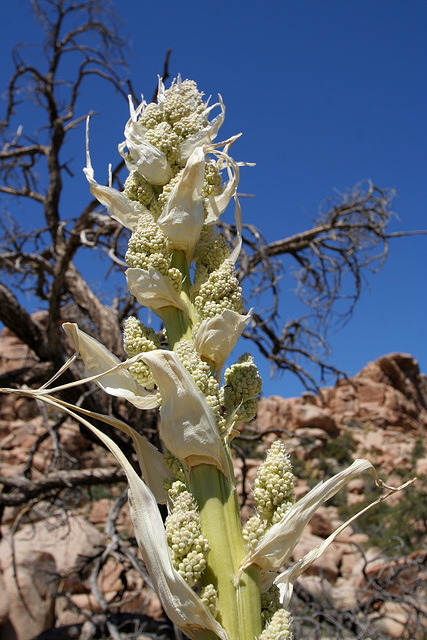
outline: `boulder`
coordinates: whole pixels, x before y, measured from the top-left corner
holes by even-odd
[[[13,567],[10,557],[8,561],[2,556],[2,576],[8,603],[8,618],[0,628],[0,640],[31,640],[40,633],[53,625],[55,600],[59,579],[53,556],[49,553],[35,550],[24,555],[17,552],[15,568]]]
[[[10,534],[6,535],[0,543],[0,568],[6,596],[3,602],[8,602],[7,611],[7,621],[0,629],[0,640],[12,640],[14,634],[18,640],[30,640],[38,634],[52,626],[57,588],[61,579],[64,587],[72,592],[86,591],[85,581],[88,577],[88,562],[104,548],[104,536],[82,517],[59,514],[29,525],[24,525],[13,537],[14,563],[12,559]]]

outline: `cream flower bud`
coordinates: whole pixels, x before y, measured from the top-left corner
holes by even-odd
[[[137,226],[129,240],[126,255],[126,262],[132,268],[148,269],[151,266],[155,268],[153,262],[153,256],[156,261],[155,255],[164,257],[165,269],[158,269],[163,275],[167,275],[170,261],[170,257],[168,249],[167,239],[163,232],[155,221],[152,215],[147,213],[140,216],[138,220]]]
[[[151,207],[156,201],[156,192],[153,186],[144,178],[137,171],[133,170],[125,181],[124,188],[124,193],[129,200],[138,202],[145,207],[147,207],[151,212]]]
[[[160,348],[160,340],[155,332],[152,328],[146,327],[134,317],[130,317],[125,321],[124,334],[124,347],[126,352],[129,357],[135,356],[141,353]],[[138,383],[147,388],[153,388],[154,382],[149,368],[144,362],[137,362],[129,367],[129,371]]]
[[[188,341],[184,339],[175,344],[174,348],[174,352],[178,355],[181,362],[192,377],[201,392],[205,395],[209,392],[213,393],[218,390],[218,383],[212,375],[209,365],[203,361],[194,346]]]
[[[227,408],[227,420],[229,423],[250,422],[256,415],[258,403],[257,397],[261,391],[262,385],[262,380],[251,355],[246,353],[241,356],[236,363],[226,370],[224,374],[224,386],[222,389],[222,404]]]
[[[292,627],[292,622],[290,613],[283,609],[279,609],[273,616],[270,622],[259,637],[259,640],[293,640]]]
[[[184,482],[180,480],[174,480],[176,481],[172,482],[168,490],[168,495],[173,504],[174,503],[175,503],[181,493],[186,492],[186,487],[185,482]]]
[[[294,478],[292,472],[292,468],[289,457],[282,442],[278,440],[272,444],[267,454],[266,460],[258,468],[254,491],[254,498],[257,506],[257,510],[261,517],[270,521],[277,509],[281,509],[280,514],[284,515],[289,508],[295,503],[294,484]]]
[[[264,533],[264,525],[262,519],[257,515],[255,515],[248,519],[245,527],[243,529],[243,539],[245,544],[245,548],[249,551],[251,551],[255,549],[260,539]]]
[[[191,290],[194,295],[194,303],[199,315],[202,320],[210,318],[221,314],[223,310],[228,309],[239,314],[243,313],[243,306],[242,290],[235,275],[234,263],[230,258],[222,262],[220,266],[209,274],[204,282],[198,284]]]
[[[208,541],[203,537],[200,520],[192,495],[187,491],[179,491],[176,496],[172,511],[166,519],[165,528],[173,564],[189,586],[194,586],[206,568],[206,558],[209,551]]]
[[[200,597],[213,616],[216,617],[218,608],[218,594],[216,588],[212,584],[208,584],[201,590]]]

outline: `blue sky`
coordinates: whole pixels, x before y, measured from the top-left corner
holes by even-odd
[[[420,0],[357,0],[310,0],[267,2],[220,0],[212,4],[193,0],[179,3],[166,0],[161,3],[132,0],[115,0],[115,8],[123,20],[122,33],[127,34],[134,54],[129,60],[134,87],[150,97],[167,49],[171,47],[170,73],[194,79],[206,95],[221,93],[227,108],[222,138],[241,131],[243,135],[233,149],[236,159],[256,162],[256,167],[242,170],[240,191],[254,194],[254,199],[242,201],[244,220],[259,227],[269,242],[309,228],[321,201],[362,181],[370,178],[377,186],[397,189],[394,207],[399,216],[389,227],[393,232],[427,228],[426,168],[427,164],[427,73],[427,4]],[[422,371],[427,371],[426,304],[426,264],[427,236],[391,241],[389,258],[379,274],[370,275],[351,323],[329,339],[333,350],[329,362],[353,375],[369,361],[394,350],[410,353],[419,360]],[[91,145],[97,180],[105,180],[107,163],[115,160],[127,113],[126,105],[97,83],[92,83],[82,102],[82,110],[91,108],[99,113],[91,127]],[[35,39],[29,0],[17,0],[2,7],[2,21],[0,25],[1,85],[4,90],[11,68],[8,56],[12,43]],[[70,210],[86,203],[87,187],[79,168],[83,163],[83,129],[74,133],[74,169],[73,196],[63,205]],[[264,394],[298,395],[302,390],[290,374],[271,381],[264,366]],[[293,276],[288,270],[281,284],[283,318],[297,316],[302,307],[295,301]]]

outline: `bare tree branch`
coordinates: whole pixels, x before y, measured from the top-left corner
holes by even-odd
[[[66,488],[89,486],[99,484],[114,484],[125,481],[126,477],[122,469],[117,467],[100,468],[96,468],[64,471],[62,470],[47,476],[40,480],[31,480],[21,476],[4,477],[0,474],[0,483],[8,492],[0,494],[0,505],[7,506],[17,506],[25,504],[30,500],[36,497],[40,497],[53,492],[58,492]]]

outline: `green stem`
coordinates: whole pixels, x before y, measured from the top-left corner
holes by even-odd
[[[182,275],[182,283],[181,298],[183,299],[188,310],[188,315],[175,307],[166,307],[162,309],[161,314],[162,319],[165,325],[170,349],[174,348],[175,343],[184,338],[191,342],[192,340],[192,329],[194,325],[198,320],[194,314],[193,306],[190,299],[191,282],[189,268],[185,255],[182,251],[173,251],[171,258],[171,267],[178,268]]]
[[[182,290],[189,299],[190,293],[191,282],[189,270],[189,266],[186,259],[184,252],[176,250],[172,252],[171,259],[171,265],[169,266],[179,269],[182,275]]]
[[[177,342],[184,338],[191,342],[192,324],[189,318],[180,309],[170,306],[162,308],[161,313],[161,317],[165,325],[169,346],[171,350],[172,350]]]
[[[204,584],[212,583],[218,592],[218,620],[225,628],[231,640],[254,640],[261,632],[261,616],[259,578],[259,570],[254,566],[243,572],[238,584],[236,578],[241,562],[246,554],[243,543],[242,531],[236,492],[222,473],[215,466],[201,464],[192,469],[190,476],[190,487],[199,507],[203,532],[209,542],[211,550],[208,557],[206,570],[203,575]]]

